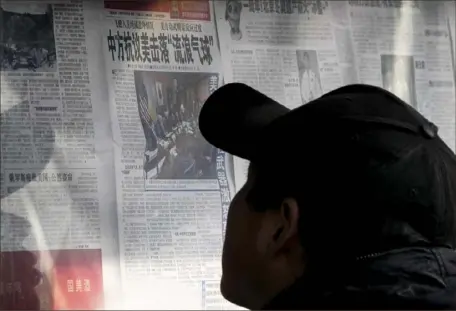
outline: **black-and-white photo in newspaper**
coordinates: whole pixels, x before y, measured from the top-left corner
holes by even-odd
[[[416,99],[414,61],[413,56],[403,55],[381,55],[381,64],[383,87],[387,90],[393,93],[407,103],[417,108]]]
[[[1,65],[0,69],[3,71],[28,71],[49,72],[56,71],[56,53],[53,18],[53,10],[52,5],[45,2],[39,2],[27,3],[16,1],[2,1],[0,4],[0,25]]]
[[[319,68],[317,56],[317,52],[314,50],[297,50],[296,53],[299,76],[300,90],[301,94],[302,104],[306,104],[310,101],[319,97],[323,94],[321,85]]]
[[[198,115],[203,103],[210,94],[209,83],[214,74],[202,73],[162,72],[146,71],[135,71],[135,84],[137,96],[139,114],[146,141],[146,147],[144,153],[144,175],[146,180],[155,179],[216,179],[216,165],[217,149],[208,144],[200,133],[197,125]]]
[[[230,33],[231,39],[237,41],[241,39],[242,37],[242,32],[240,28],[241,15],[242,11],[242,2],[239,0],[227,0],[226,2],[225,19],[229,24],[230,28]]]

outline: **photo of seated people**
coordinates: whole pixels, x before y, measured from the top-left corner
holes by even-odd
[[[145,71],[135,71],[135,84],[137,96],[138,110],[146,142],[144,154],[144,171],[146,179],[216,179],[216,161],[217,149],[208,144],[199,132],[197,124],[199,112],[203,103],[209,95],[209,89],[210,81],[218,78],[216,74],[201,73],[159,72]]]

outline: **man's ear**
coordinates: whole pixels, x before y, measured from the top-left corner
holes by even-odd
[[[296,199],[292,198],[287,198],[283,200],[279,210],[275,213],[274,225],[272,232],[272,237],[270,240],[269,251],[272,255],[276,254],[280,252],[287,252],[295,243],[299,243],[298,228],[299,216],[299,207]]]

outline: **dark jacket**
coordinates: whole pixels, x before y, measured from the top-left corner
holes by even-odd
[[[351,264],[340,266],[337,256],[334,257],[332,271],[336,271],[333,276],[306,276],[299,280],[291,287],[280,294],[264,308],[265,310],[316,309],[415,309],[456,310],[456,251],[448,248],[424,248],[418,247],[400,249],[384,253],[360,258]]]

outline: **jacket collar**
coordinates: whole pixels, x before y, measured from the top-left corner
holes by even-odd
[[[277,295],[274,299],[264,306],[262,310],[346,309],[435,309],[456,308],[456,251],[448,248],[427,248],[413,247],[362,256],[342,265],[334,261],[329,269],[312,275],[308,274],[299,279],[291,286]],[[441,271],[453,271],[453,275],[444,276]]]

